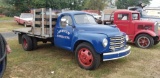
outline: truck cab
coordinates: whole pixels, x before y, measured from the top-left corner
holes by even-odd
[[[135,43],[138,47],[143,48],[148,48],[159,43],[160,39],[160,30],[158,30],[158,23],[156,22],[154,22],[146,20],[140,20],[140,13],[135,11],[123,10],[116,10],[111,13],[109,21],[113,22],[112,23],[112,24],[116,24],[119,29],[123,32],[127,33],[127,34],[129,37],[129,41]],[[108,20],[103,20],[104,22],[108,22]]]
[[[117,59],[122,58],[129,55],[130,53],[130,49],[131,47],[126,45],[127,39],[128,41],[128,36],[124,33],[120,31],[119,30],[115,25],[111,25],[105,26],[107,25],[101,25],[97,24],[93,16],[85,12],[79,11],[75,11],[65,12],[58,14],[58,17],[54,18],[54,17],[51,13],[51,8],[50,11],[49,19],[48,19],[44,17],[49,17],[45,15],[44,9],[42,9],[41,15],[37,15],[39,10],[34,10],[34,17],[33,26],[32,28],[27,30],[26,28],[22,29],[16,29],[12,31],[18,33],[19,39],[19,43],[23,45],[22,46],[24,50],[29,51],[34,50],[37,45],[38,40],[39,41],[49,41],[53,43],[53,45],[54,45],[63,49],[65,49],[75,53],[75,56],[79,66],[84,69],[91,70],[96,68],[100,65],[101,61],[101,60],[105,61]],[[42,20],[39,21],[40,18]],[[49,21],[49,23],[45,23]],[[40,34],[36,33],[40,32]],[[46,29],[49,31],[44,30]],[[38,21],[40,22],[39,24]],[[52,23],[55,22],[57,23]]]

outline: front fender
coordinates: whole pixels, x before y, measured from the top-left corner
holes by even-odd
[[[88,42],[92,45],[96,52],[101,54],[105,49],[104,48],[102,44],[102,40],[105,38],[107,38],[107,36],[103,34],[98,34],[86,33],[82,33],[80,34],[79,34],[73,38],[73,42],[71,46],[72,46],[71,49],[72,47],[72,51],[74,51],[74,47],[76,46],[77,42],[81,41],[84,42]]]
[[[150,30],[141,30],[137,32],[134,36],[134,40],[132,40],[133,43],[137,35],[142,34],[148,34],[152,36],[153,37],[157,36],[156,35],[156,33]]]

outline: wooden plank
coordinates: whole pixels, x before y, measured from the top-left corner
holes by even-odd
[[[47,10],[44,8],[39,8],[41,9],[35,9],[35,12],[42,12],[42,9],[44,9],[45,12]]]
[[[35,15],[35,18],[42,18],[42,15]]]
[[[45,25],[50,25],[49,21],[45,21],[44,24]],[[54,21],[52,21],[52,25],[56,25],[56,22]]]
[[[42,18],[42,15],[35,15],[35,18]],[[44,18],[49,19],[51,17],[48,15],[44,15]],[[52,18],[58,18],[58,15],[52,15]]]
[[[35,24],[37,24],[41,25],[43,23],[40,21],[35,21]],[[50,25],[49,21],[44,21],[44,25]],[[54,21],[52,21],[52,25],[56,25],[56,22]]]
[[[31,32],[35,34],[33,35],[41,35],[41,28],[39,27],[34,27]]]
[[[45,34],[48,35],[50,34],[50,28],[44,28]],[[52,34],[50,35],[52,35],[54,31],[54,27],[52,30]]]
[[[45,15],[44,18],[48,18],[49,20],[50,16],[51,15]],[[58,18],[58,15],[52,15],[52,18]]]
[[[14,29],[13,32],[20,32],[25,33],[29,33],[30,30],[31,32],[31,27],[26,27],[28,28],[24,28]]]

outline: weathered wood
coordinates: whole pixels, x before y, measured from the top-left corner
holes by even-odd
[[[49,19],[51,17],[48,15],[44,15],[44,18]],[[36,15],[35,18],[42,18],[42,15]],[[52,18],[58,18],[58,15],[52,15]]]
[[[47,10],[44,8],[39,8],[41,9],[35,9],[35,12],[42,12],[42,9],[44,9],[45,12]]]
[[[42,21],[35,21],[35,24],[41,25],[42,23]],[[44,25],[50,25],[49,21],[44,21]],[[54,21],[52,21],[52,25],[56,25],[56,22]]]

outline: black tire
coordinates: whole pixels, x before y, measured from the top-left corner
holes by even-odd
[[[93,47],[91,47],[93,46],[88,43],[84,42],[85,43],[81,43],[80,46],[79,44],[75,51],[75,53],[76,61],[77,61],[79,66],[84,69],[89,70],[94,70],[95,69],[100,65],[101,61],[100,54],[96,53]],[[84,59],[85,61],[86,62],[90,62],[88,63],[84,63]],[[84,51],[86,53],[82,54]],[[83,52],[80,51],[82,50]],[[90,58],[92,59],[87,59]],[[83,59],[82,57],[83,55]],[[81,55],[80,54],[81,52]],[[86,57],[87,56],[89,57]],[[90,65],[87,65],[88,64]]]
[[[148,48],[149,48],[153,46],[154,45],[154,41],[152,37],[149,35],[145,34],[141,34],[137,36],[135,42],[136,46],[140,47],[141,48],[145,48],[143,49]]]
[[[33,46],[32,50],[34,50],[38,48],[37,42],[37,38],[33,37],[32,38],[32,42]]]
[[[32,44],[32,40],[31,37],[30,37],[25,34],[22,36],[22,46],[25,51],[31,51],[33,46]]]
[[[159,42],[160,41],[154,41],[154,45],[157,45]]]

